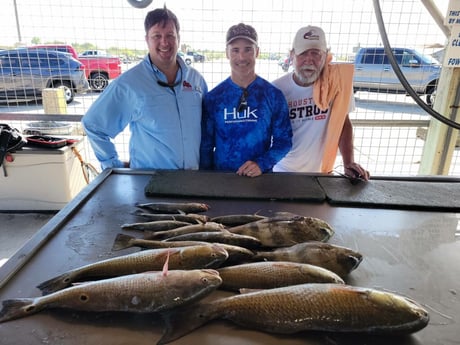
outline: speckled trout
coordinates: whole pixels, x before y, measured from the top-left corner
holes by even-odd
[[[228,231],[237,234],[250,236],[258,238],[264,247],[284,247],[307,241],[327,241],[335,232],[328,223],[318,218],[298,216],[294,216],[289,218],[285,217],[281,219],[276,217],[264,219],[238,226],[229,228]]]
[[[221,246],[213,245],[198,245],[193,246],[174,248],[151,249],[108,259],[86,265],[76,268],[44,282],[37,286],[45,295],[65,288],[76,282],[112,277],[149,271],[158,271],[162,270],[164,262],[169,254],[169,269],[176,270],[213,268],[217,267],[228,258],[228,254]]]
[[[3,307],[0,313],[0,322],[3,322],[28,316],[49,308],[61,308],[85,311],[99,312],[106,311],[118,311],[140,313],[147,313],[163,311],[195,301],[208,295],[222,283],[217,271],[211,270],[176,270],[165,273],[161,272],[147,272],[80,284],[42,297],[13,299],[3,301]]]
[[[272,333],[291,334],[303,331],[356,332],[383,334],[407,334],[415,332],[423,328],[428,324],[429,318],[428,312],[414,301],[396,294],[372,289],[339,284],[305,284],[259,291],[219,299],[209,302],[200,301],[188,307],[172,311],[163,315],[166,324],[165,333],[157,344],[166,344],[188,333],[214,319],[225,319],[244,327]]]

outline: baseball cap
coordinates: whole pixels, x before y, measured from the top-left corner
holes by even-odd
[[[320,27],[314,26],[307,26],[298,30],[296,34],[293,43],[294,54],[298,55],[309,49],[318,49],[325,52],[327,51],[327,45],[324,31]]]
[[[236,39],[242,38],[248,40],[256,45],[258,45],[257,40],[258,42],[258,36],[256,31],[252,26],[241,23],[239,23],[239,24],[231,26],[228,30],[226,36],[226,42],[227,46],[229,44]]]

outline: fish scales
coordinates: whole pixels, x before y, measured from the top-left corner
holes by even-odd
[[[149,203],[136,203],[136,207],[142,208],[155,213],[178,213],[182,212],[187,213],[199,213],[208,211],[211,207],[208,205],[203,203],[189,202],[184,203],[172,202],[153,202]]]
[[[157,232],[175,229],[181,227],[187,226],[192,224],[191,223],[182,221],[172,220],[156,220],[154,221],[131,223],[121,224],[121,228],[125,230],[132,230],[153,231],[157,231]]]
[[[253,258],[254,261],[268,260],[269,261],[287,261],[310,264],[322,267],[331,271],[342,277],[346,276],[353,270],[357,268],[361,262],[363,258],[360,253],[349,248],[328,243],[313,241],[296,244],[290,247],[279,248],[271,251],[257,251]]]
[[[414,301],[396,294],[365,288],[339,284],[304,284],[260,291],[219,299],[208,303],[200,302],[191,307],[180,310],[180,314],[174,312],[164,314],[166,325],[165,333],[157,344],[165,344],[186,334],[214,319],[225,319],[244,327],[272,333],[287,334],[292,334],[303,331],[358,332],[381,334],[409,334],[418,331],[426,326],[429,320],[429,315],[427,311]]]
[[[213,222],[208,222],[201,224],[188,224],[184,226],[178,227],[174,229],[167,230],[150,233],[146,233],[143,239],[150,239],[161,240],[187,234],[195,233],[200,232],[219,232],[225,230],[225,226],[219,223]]]
[[[182,271],[169,271],[166,276],[161,272],[151,272],[124,276],[81,284],[40,297],[30,298],[11,299],[3,301],[3,307],[0,313],[0,322],[3,322],[31,315],[47,308],[60,308],[92,312],[113,311],[144,313],[158,312],[182,305],[206,296],[221,284],[221,279],[215,270],[194,270]]]
[[[222,247],[209,245],[198,245],[188,247],[156,249],[146,250],[100,261],[73,269],[58,276],[41,283],[37,287],[45,294],[65,288],[75,282],[86,281],[92,279],[104,278],[135,273],[150,271],[161,271],[168,254],[169,256],[169,269],[187,269],[208,268],[217,267],[228,258],[228,254]]]
[[[296,216],[289,219],[284,218],[280,219],[275,217],[261,220],[230,228],[227,230],[233,233],[251,236],[258,238],[261,242],[262,246],[269,247],[281,247],[292,246],[293,244],[300,243],[307,241],[327,241],[335,232],[328,223],[318,218],[308,217]]]
[[[236,291],[242,288],[253,289],[267,289],[306,283],[333,283],[344,284],[344,281],[336,274],[328,270],[313,265],[289,262],[268,262],[263,262],[243,264],[217,269],[223,281],[221,288]]]

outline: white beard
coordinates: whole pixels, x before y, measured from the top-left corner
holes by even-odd
[[[320,68],[319,66],[316,70],[314,66],[303,66],[299,68],[296,67],[294,71],[296,79],[302,84],[305,85],[309,85],[314,83],[318,78],[324,66],[325,62],[325,57],[324,57],[321,62]],[[314,68],[314,72],[309,76],[304,76],[306,75],[302,72],[306,70],[312,72],[313,70]]]

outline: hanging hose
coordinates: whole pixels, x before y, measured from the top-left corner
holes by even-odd
[[[389,59],[390,63],[394,70],[396,75],[407,92],[422,109],[442,123],[458,130],[460,130],[460,124],[442,115],[433,109],[424,102],[413,89],[409,83],[400,69],[395,57],[392,51],[385,28],[384,24],[379,0],[373,0],[374,8],[375,13],[379,28],[379,30],[383,43],[385,52]],[[455,112],[457,110],[455,108],[451,111]],[[459,98],[458,93],[456,99]]]

